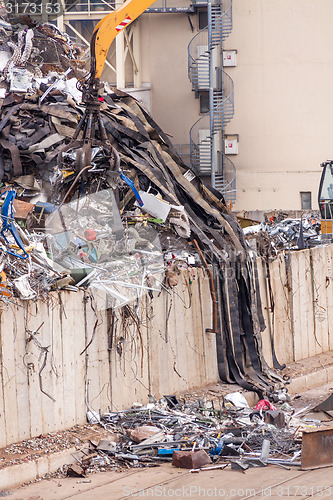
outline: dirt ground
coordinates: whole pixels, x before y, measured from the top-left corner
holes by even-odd
[[[333,361],[333,357],[332,352],[327,353],[323,353],[310,358],[308,358],[293,363],[289,363],[287,367],[280,372],[282,375],[286,375],[294,378],[310,373],[315,372],[321,369],[332,365]]]

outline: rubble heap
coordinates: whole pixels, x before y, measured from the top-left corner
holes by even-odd
[[[209,277],[213,307],[211,331],[216,334],[220,377],[226,381],[235,381],[243,387],[263,393],[272,393],[276,385],[283,385],[283,380],[267,366],[262,356],[260,335],[265,327],[262,313],[255,261],[250,259],[244,236],[237,222],[226,206],[220,193],[204,184],[176,153],[170,141],[141,104],[133,98],[106,85],[100,96],[102,118],[109,142],[117,152],[118,162],[102,144],[94,149],[91,165],[80,171],[77,167],[77,153],[74,149],[63,152],[60,163],[58,155],[69,142],[83,114],[80,90],[75,78],[67,79],[66,73],[45,75],[48,70],[78,68],[74,51],[67,38],[47,24],[14,33],[5,25],[3,43],[13,51],[2,71],[4,94],[1,104],[0,129],[0,176],[3,202],[1,235],[2,299],[6,301],[17,295],[24,299],[47,299],[49,290],[94,285],[102,289],[112,296],[112,306],[122,306],[128,299],[136,300],[143,289],[156,290],[160,265],[155,265],[160,256],[164,257],[166,269],[166,286],[175,286],[178,266],[203,265]],[[15,69],[30,70],[32,65],[36,69],[36,46],[41,56],[45,41],[55,47],[58,57],[57,65],[46,60],[38,65],[43,74],[29,76],[23,81],[13,85]],[[64,226],[62,230],[52,231],[56,225],[54,217]],[[159,244],[154,236],[146,236],[149,229],[159,236]],[[124,287],[134,292],[129,296],[122,292]],[[84,211],[89,199],[89,211]]]
[[[231,469],[244,471],[251,467],[262,467],[273,465],[288,469],[305,465],[309,460],[314,467],[318,458],[307,449],[307,440],[308,434],[317,451],[321,448],[320,440],[332,434],[332,427],[326,422],[327,416],[319,413],[314,418],[309,409],[310,405],[297,410],[286,402],[278,402],[276,407],[267,400],[260,400],[254,408],[250,408],[242,393],[235,392],[214,400],[189,399],[166,396],[157,401],[151,395],[149,404],[143,405],[136,404],[128,410],[120,411],[108,411],[94,417],[105,430],[105,435],[99,440],[92,440],[75,455],[79,465],[69,467],[67,474],[84,477],[88,473],[104,470],[121,470],[130,467],[148,467],[157,466],[163,462],[170,462],[177,467],[191,469],[190,473],[217,468],[221,470],[231,465]]]
[[[252,248],[263,258],[270,261],[274,260],[280,252],[308,248],[328,243],[321,239],[321,228],[319,211],[311,213],[306,213],[300,218],[292,218],[283,213],[278,216],[273,216],[264,222],[246,227],[243,230],[246,240],[250,243]]]

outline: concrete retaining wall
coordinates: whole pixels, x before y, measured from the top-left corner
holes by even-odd
[[[99,310],[90,295],[81,291],[52,293],[47,302],[17,301],[5,307],[1,313],[0,344],[0,447],[45,433],[64,429],[86,422],[86,401],[93,410],[118,409],[129,407],[134,401],[147,402],[148,393],[158,397],[204,386],[218,380],[217,360],[215,336],[204,331],[212,326],[212,305],[208,279],[203,270],[194,268],[190,273],[184,271],[180,276],[178,285],[168,293],[164,290],[158,295],[155,291],[153,299],[143,296],[138,313],[139,323],[123,309],[115,312]],[[272,367],[271,339],[273,335],[277,357],[280,363],[288,363],[333,350],[333,245],[278,256],[269,266],[273,308],[270,299],[266,266],[258,259],[258,270],[262,301],[267,327],[262,336],[264,356]],[[29,333],[38,330],[32,338]]]
[[[44,433],[65,429],[86,422],[86,399],[93,410],[105,410],[109,406],[115,410],[128,407],[135,401],[147,402],[148,393],[157,397],[205,385],[218,380],[216,346],[214,334],[205,333],[205,329],[212,326],[212,310],[208,279],[201,269],[193,269],[192,274],[185,272],[181,275],[177,287],[168,293],[163,290],[159,296],[155,291],[152,301],[148,296],[143,298],[138,313],[140,324],[136,323],[132,317],[118,311],[112,316],[111,311],[98,311],[94,302],[86,292],[70,292],[52,293],[48,303],[16,301],[1,311],[0,347],[1,351],[0,390],[0,447]],[[28,342],[29,332],[39,329],[37,334]],[[46,351],[40,347],[48,349],[45,367],[42,371]],[[93,340],[85,352],[81,354],[93,336]]]
[[[263,347],[265,357],[268,363],[272,364],[270,335],[273,336],[277,358],[280,363],[288,363],[314,356],[318,354],[333,351],[333,244],[279,255],[277,259],[269,265],[272,301],[270,297],[267,274],[265,263],[258,259],[258,269],[261,294],[267,328],[263,334]]]

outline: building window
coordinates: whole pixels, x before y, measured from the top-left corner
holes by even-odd
[[[209,112],[209,92],[201,92],[199,97],[200,105],[200,114],[204,114]]]
[[[301,198],[301,209],[304,210],[311,210],[312,208],[311,196],[311,192],[300,192]]]
[[[205,11],[200,11],[198,12],[199,18],[199,30],[206,28],[208,25],[208,14],[207,10]]]

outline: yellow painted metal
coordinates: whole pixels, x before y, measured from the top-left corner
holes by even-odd
[[[142,14],[155,0],[126,0],[118,9],[104,17],[96,26],[94,32],[96,35],[95,46],[96,68],[95,76],[99,79],[101,76],[109,48],[112,42],[121,30],[130,24]]]
[[[332,234],[332,220],[324,219],[322,219],[321,222],[321,233],[324,234]]]

